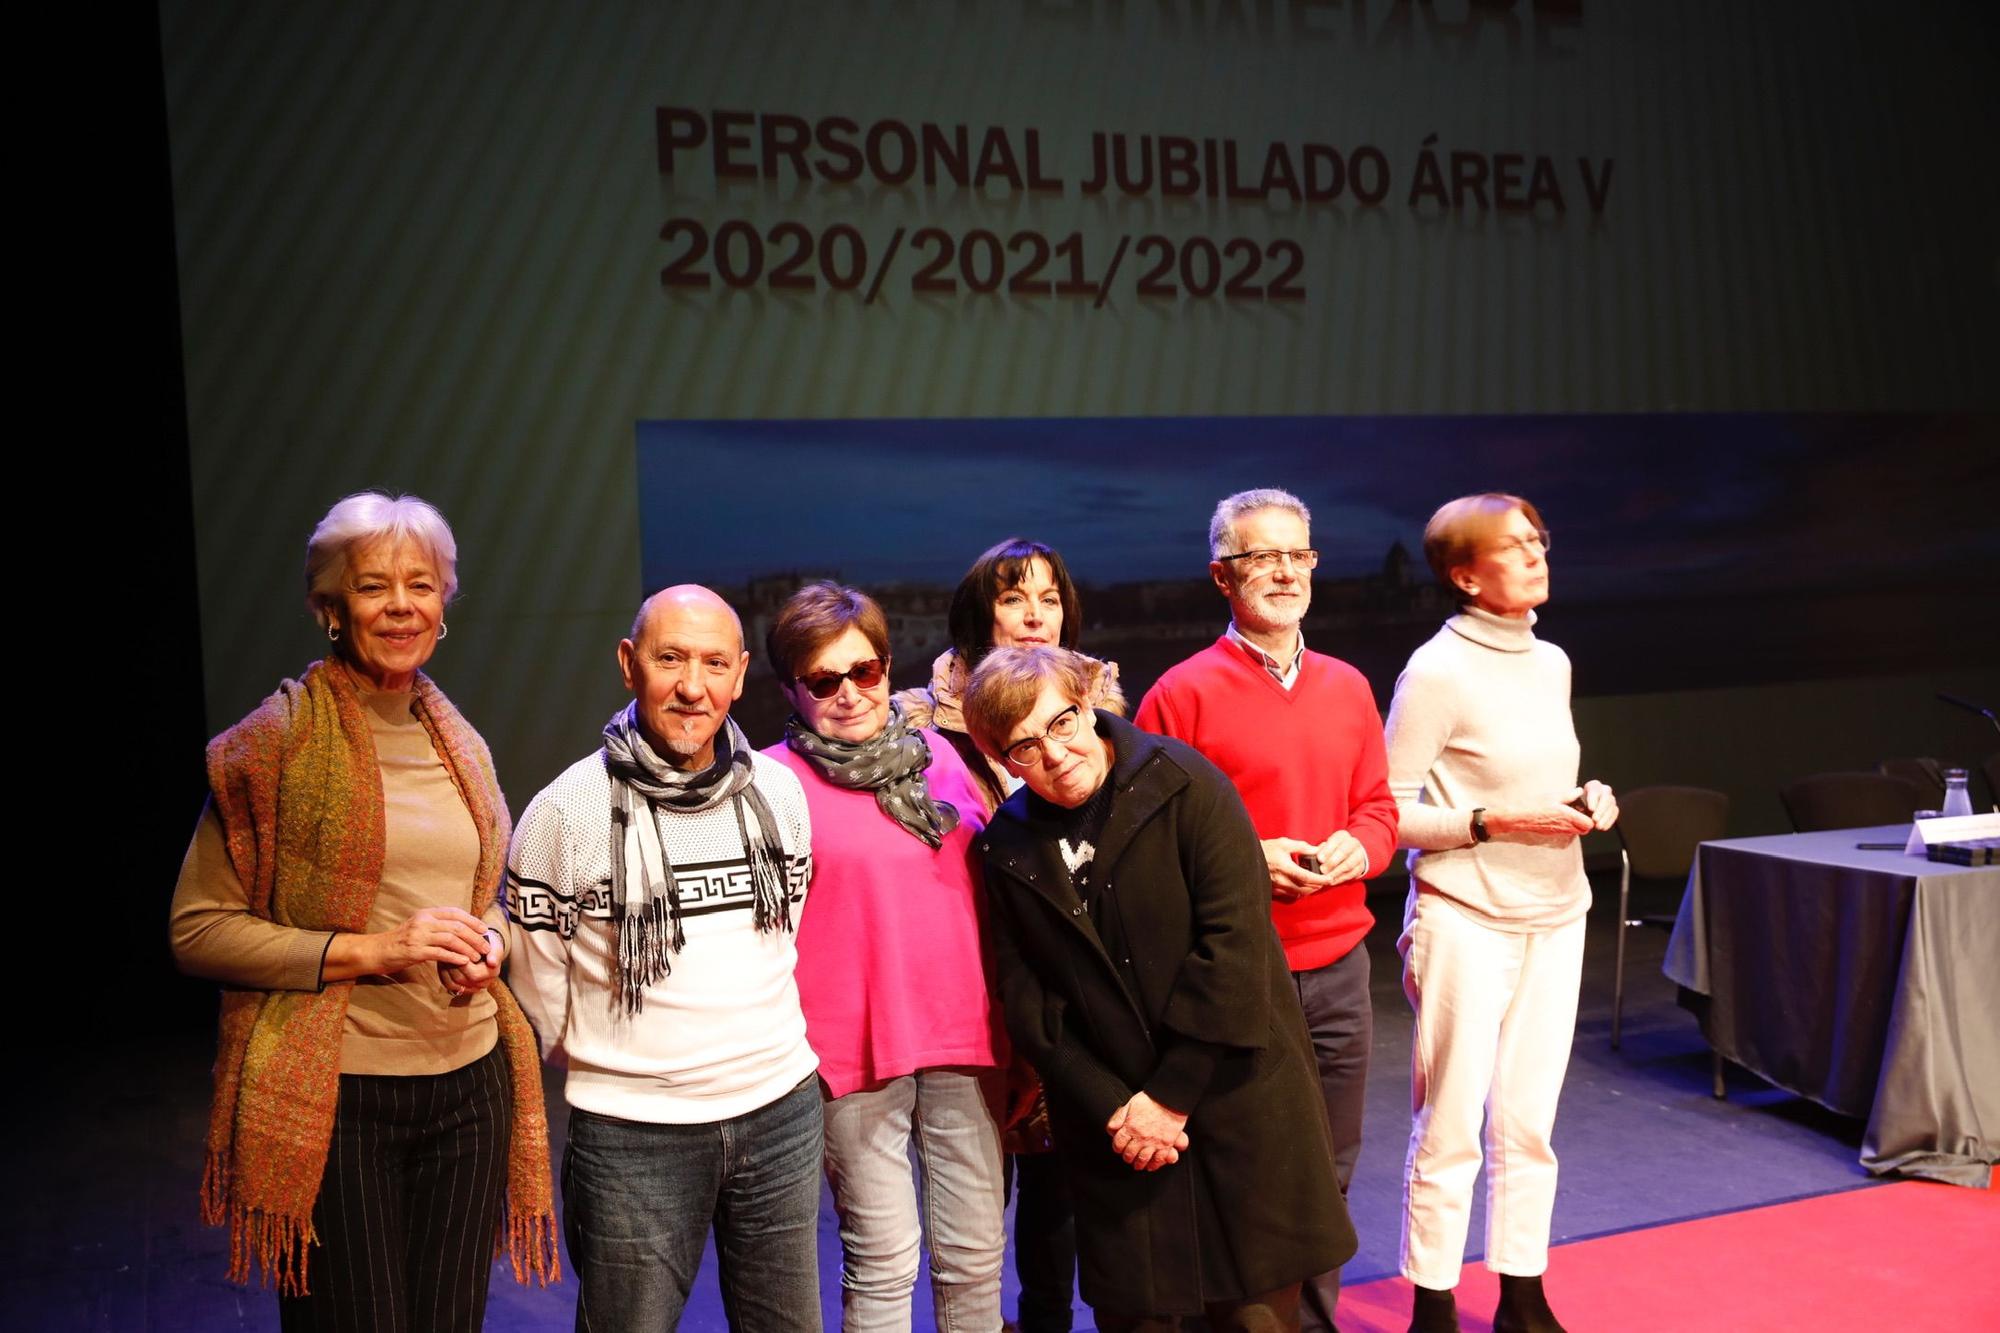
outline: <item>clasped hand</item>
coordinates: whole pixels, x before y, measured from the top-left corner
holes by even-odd
[[[1619,812],[1615,795],[1609,785],[1593,779],[1545,806],[1487,811],[1484,822],[1490,833],[1501,836],[1522,835],[1530,837],[1571,839],[1593,831],[1608,830],[1616,821]]]
[[[486,928],[483,939],[488,951],[474,962],[463,964],[439,964],[439,977],[446,989],[459,996],[470,995],[484,989],[499,978],[505,953],[504,935],[496,929]]]
[[[321,981],[332,982],[367,976],[394,976],[422,964],[436,964],[442,984],[457,995],[482,989],[497,978],[504,955],[504,937],[478,917],[456,906],[433,906],[420,909],[399,925],[381,932],[335,934],[322,961]]]
[[[1189,1138],[1185,1131],[1187,1115],[1163,1106],[1142,1091],[1135,1094],[1111,1116],[1106,1125],[1114,1149],[1128,1165],[1139,1171],[1154,1171],[1178,1161],[1180,1153],[1189,1147]]]
[[[1261,840],[1274,897],[1284,901],[1307,896],[1322,889],[1363,877],[1368,872],[1368,857],[1365,849],[1354,835],[1342,828],[1317,845],[1297,838],[1280,837]]]

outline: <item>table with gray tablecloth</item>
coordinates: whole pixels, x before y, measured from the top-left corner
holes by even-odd
[[[1663,967],[1670,979],[1708,999],[1704,1028],[1720,1055],[1785,1089],[1867,1122],[1861,1161],[1871,1173],[1917,1176],[1983,1188],[2000,1153],[2000,867],[1959,867],[1893,852],[1860,850],[1856,843],[1904,842],[1908,825],[1717,841],[1700,845]]]

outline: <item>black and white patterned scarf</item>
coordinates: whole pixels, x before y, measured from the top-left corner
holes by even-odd
[[[772,810],[753,782],[752,746],[732,717],[717,734],[715,762],[699,772],[683,772],[662,759],[646,740],[637,721],[636,700],[615,714],[603,729],[605,761],[612,783],[612,915],[617,928],[618,958],[615,997],[629,1015],[642,1009],[644,988],[670,974],[672,956],[685,947],[680,898],[671,860],[659,832],[658,810],[697,813],[731,801],[753,881],[755,928],[764,932],[793,929],[785,882],[782,843]],[[644,817],[636,817],[637,795],[645,803]]]
[[[843,789],[873,791],[878,807],[891,819],[934,850],[960,824],[959,811],[949,802],[931,798],[924,773],[932,761],[931,749],[920,731],[909,729],[900,706],[892,701],[886,725],[871,739],[856,743],[825,738],[809,728],[795,715],[786,722],[785,743],[829,783]]]

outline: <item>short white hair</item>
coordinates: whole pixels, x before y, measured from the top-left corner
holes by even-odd
[[[1281,509],[1292,513],[1310,527],[1311,517],[1308,508],[1297,496],[1279,488],[1258,488],[1235,493],[1218,502],[1209,527],[1209,543],[1212,560],[1236,553],[1234,525],[1237,519],[1247,514],[1266,509]]]
[[[392,496],[378,491],[366,491],[346,496],[334,504],[316,526],[308,542],[306,569],[307,605],[322,628],[329,624],[329,609],[339,604],[350,558],[355,550],[381,540],[414,542],[428,552],[442,584],[443,600],[448,604],[457,592],[455,539],[448,523],[434,506],[413,495]]]

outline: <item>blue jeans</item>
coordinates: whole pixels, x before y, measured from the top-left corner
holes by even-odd
[[[922,1232],[929,1236],[934,1320],[939,1333],[997,1333],[1001,1326],[1001,1282],[1005,1246],[1002,1159],[995,1111],[1002,1075],[993,1069],[929,1068],[826,1102],[826,1172],[833,1192],[843,1249],[843,1328],[846,1333],[909,1333]],[[913,1142],[923,1169],[922,1225],[910,1157]]]
[[[738,1117],[708,1124],[657,1124],[627,1121],[572,1109],[563,1169],[565,1236],[580,1288],[575,1328],[583,1331],[672,1330],[677,1324],[699,1267],[710,1226],[715,1229],[720,1284],[729,1325],[737,1333],[817,1333],[821,1329],[816,1237],[823,1128],[817,1077],[810,1077],[774,1102]]]

